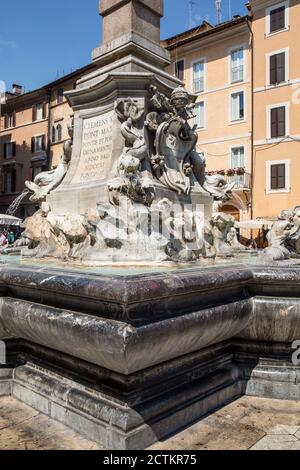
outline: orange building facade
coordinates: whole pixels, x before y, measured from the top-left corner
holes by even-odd
[[[252,26],[254,39],[253,46],[253,90],[254,102],[253,107],[254,121],[253,125],[254,143],[253,157],[254,161],[253,188],[253,210],[254,218],[266,218],[275,217],[284,209],[290,209],[300,204],[300,187],[299,183],[300,161],[300,73],[299,46],[300,16],[300,4],[299,0],[274,1],[256,0],[252,2],[253,21]]]

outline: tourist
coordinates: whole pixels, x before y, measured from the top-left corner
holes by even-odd
[[[0,246],[5,246],[7,243],[7,238],[5,233],[1,232],[0,235]]]
[[[15,241],[15,237],[14,232],[10,231],[8,234],[7,240],[9,245],[13,245]]]

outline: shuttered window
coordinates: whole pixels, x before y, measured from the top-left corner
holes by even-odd
[[[283,7],[276,8],[270,11],[270,33],[273,33],[280,30],[285,29],[286,25],[285,24],[285,6],[281,6]]]
[[[40,135],[42,136],[32,137],[31,142],[31,152],[34,153],[42,152],[42,151],[46,150],[46,136],[44,135]]]
[[[284,137],[286,134],[286,110],[285,106],[282,106],[277,108],[273,108],[271,111],[271,138]]]
[[[8,143],[4,143],[4,157],[5,159],[9,158],[17,156],[16,155],[16,143],[14,142],[6,142]]]
[[[10,194],[8,193],[12,193],[16,192],[16,171],[14,168],[13,170],[7,171],[4,174],[4,192]]]
[[[275,165],[271,165],[271,190],[287,189],[286,188],[286,165],[284,164],[279,164]]]
[[[270,85],[275,85],[280,83],[285,82],[286,78],[285,61],[285,52],[277,54],[275,54],[270,57]]]
[[[16,125],[16,114],[15,112],[11,112],[13,113],[5,114],[4,119],[4,125],[5,129],[15,127]]]

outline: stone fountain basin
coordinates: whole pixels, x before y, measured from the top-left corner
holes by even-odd
[[[243,394],[298,400],[300,396],[300,369],[292,364],[292,342],[300,338],[300,268],[296,266],[258,266],[243,264],[229,264],[210,267],[193,266],[189,268],[163,269],[157,273],[153,267],[143,273],[127,268],[105,268],[102,275],[82,270],[37,264],[19,264],[17,259],[0,265],[0,339],[7,343],[10,370],[0,370],[0,394],[11,394],[40,411],[68,425],[109,449],[141,449],[189,424],[206,413]]]
[[[300,268],[281,268],[251,267],[244,265],[231,265],[202,269],[198,267],[162,273],[123,275],[94,275],[81,272],[63,272],[59,269],[6,264],[1,266],[0,273],[1,296],[0,303],[0,338],[19,338],[64,353],[121,374],[127,375],[236,337],[247,339],[290,342],[300,337],[299,301],[295,296],[299,290]],[[287,294],[292,294],[287,311],[287,300],[283,288],[290,285]]]
[[[192,269],[187,272],[127,276],[107,276],[79,275],[75,273],[63,273],[58,270],[42,268],[38,270],[29,266],[19,266],[3,265],[0,271],[0,279],[2,294],[0,301],[0,337],[21,339],[56,350],[110,370],[127,375],[224,341],[236,335],[244,329],[251,319],[253,308],[252,301],[246,287],[252,276],[251,270],[237,267],[215,270]]]

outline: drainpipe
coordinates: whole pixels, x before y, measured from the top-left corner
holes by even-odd
[[[251,37],[251,189],[250,187],[251,193],[251,210],[250,212],[251,216],[251,220],[253,220],[254,211],[253,208],[253,199],[254,177],[254,120],[254,36],[252,28],[253,13],[251,12],[248,16],[246,20],[247,24]],[[252,238],[253,233],[252,232],[251,237]]]

